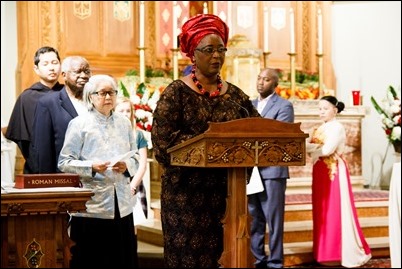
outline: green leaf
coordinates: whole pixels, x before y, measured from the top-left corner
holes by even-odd
[[[127,89],[123,83],[124,82],[120,81],[120,86],[124,97],[130,98],[128,97],[130,97],[130,95]]]
[[[384,114],[385,116],[385,113],[383,109],[379,106],[375,99],[371,96],[371,101],[374,107],[379,114]]]
[[[137,89],[137,93],[141,95],[141,97],[144,93],[146,89],[145,82],[144,84],[143,82],[139,84]]]
[[[394,99],[397,97],[397,94],[394,88],[390,85],[389,87],[389,91],[390,91]]]
[[[138,76],[138,71],[136,70],[131,69],[126,72],[126,76]]]

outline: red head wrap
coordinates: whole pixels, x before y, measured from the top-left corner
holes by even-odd
[[[218,16],[210,14],[200,14],[191,18],[183,24],[181,34],[179,35],[180,41],[180,45],[181,51],[187,55],[190,59],[193,56],[195,48],[196,48],[201,40],[207,35],[211,34],[215,34],[219,35],[222,39],[226,47],[228,40],[229,29],[225,22],[221,20]]]

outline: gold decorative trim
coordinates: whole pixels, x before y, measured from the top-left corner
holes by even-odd
[[[13,214],[19,214],[23,212],[24,210],[23,205],[20,203],[11,203],[10,205],[9,203],[7,209],[8,213]]]
[[[74,1],[73,4],[73,12],[74,16],[78,17],[78,18],[83,20],[91,16],[92,9],[91,6],[91,1]]]
[[[305,162],[304,153],[304,139],[294,138],[286,139],[248,140],[243,142],[237,141],[227,141],[207,143],[196,143],[189,149],[182,149],[172,153],[171,158],[172,164],[176,165],[191,166],[199,165],[204,166],[225,167],[229,165],[242,165],[246,166],[261,165],[303,165]],[[206,161],[204,157],[206,152],[208,152]]]
[[[42,1],[40,4],[40,8],[42,16],[41,18],[42,22],[41,21],[42,27],[42,43],[45,44],[51,44],[51,35],[50,37],[51,29],[51,23],[50,10],[50,6],[51,2],[49,1]]]
[[[302,39],[303,37],[302,44],[302,66],[303,70],[311,70],[311,60],[309,56],[310,55],[311,47],[310,41],[311,31],[311,4],[303,1],[302,6],[303,6],[302,11]]]
[[[132,1],[113,1],[113,17],[119,21],[124,22],[122,21],[126,21],[130,19],[132,15],[131,14],[132,7],[131,6]]]
[[[28,268],[39,268],[39,267],[41,263],[41,259],[44,254],[41,249],[41,245],[37,242],[36,241],[34,237],[33,240],[33,241],[27,245],[26,251],[24,255],[25,260],[26,258]]]
[[[146,13],[147,20],[146,27],[146,44],[149,44],[147,50],[145,51],[146,57],[145,56],[147,66],[157,66],[157,57],[154,56],[157,55],[156,50],[157,43],[156,36],[156,31],[153,29],[156,29],[156,15],[155,8],[156,10],[156,5],[155,1],[145,1]]]

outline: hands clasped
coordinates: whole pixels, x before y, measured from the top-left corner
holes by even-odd
[[[110,165],[111,161],[106,161],[108,162],[95,162],[92,164],[92,168],[93,172],[102,173],[106,171],[107,170],[111,170],[117,173],[123,173],[127,170],[127,166],[125,162],[123,161],[119,161],[113,164],[115,165],[111,166]]]

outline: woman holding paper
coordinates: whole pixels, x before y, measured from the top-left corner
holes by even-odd
[[[109,267],[137,268],[138,264],[136,235],[134,229],[132,204],[135,191],[130,185],[130,177],[134,175],[138,168],[138,162],[134,156],[137,148],[130,121],[123,115],[112,112],[116,104],[117,86],[113,77],[105,75],[93,75],[84,87],[83,100],[88,109],[88,113],[79,116],[70,121],[66,132],[64,144],[59,157],[58,167],[63,172],[79,174],[84,187],[92,190],[95,194],[86,204],[86,212],[72,213],[70,238],[76,243],[71,249],[72,257],[70,264],[70,268]]]

